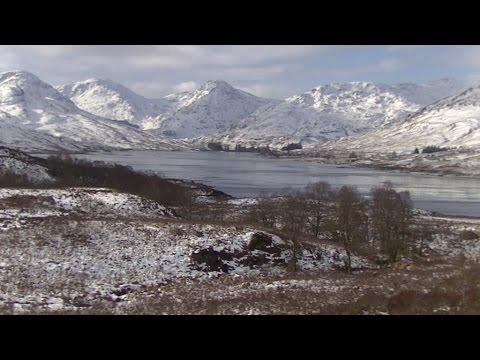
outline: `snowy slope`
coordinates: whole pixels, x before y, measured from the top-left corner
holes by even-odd
[[[244,92],[235,88],[223,81],[209,81],[195,91],[177,93],[169,95],[161,99],[148,99],[136,93],[121,85],[108,80],[89,79],[85,81],[56,87],[60,92],[71,100],[81,109],[106,118],[118,120],[125,120],[157,135],[175,138],[188,138],[220,132],[235,126],[237,121],[245,117],[269,101]]]
[[[152,129],[152,133],[177,138],[191,138],[226,131],[236,126],[240,120],[249,115],[262,106],[272,101],[268,99],[260,98],[240,90],[236,89],[224,81],[209,81],[195,91],[172,95],[165,97],[169,101],[173,103],[175,110],[162,116],[160,121],[149,124],[148,128]]]
[[[365,82],[337,83],[322,85],[302,94],[292,96],[281,102],[273,103],[260,108],[241,121],[235,130],[225,134],[216,135],[200,140],[204,142],[218,142],[233,151],[239,144],[247,147],[264,146],[275,147],[284,146],[290,143],[301,143],[306,146],[333,139],[364,133],[373,129],[404,120],[408,115],[420,109],[422,105],[428,104],[442,97],[458,92],[466,86],[463,82],[446,79],[427,84],[398,84],[390,85]]]
[[[423,108],[412,115],[404,122],[358,136],[324,144],[321,148],[328,149],[357,149],[367,151],[388,151],[411,152],[417,147],[422,148],[429,145],[435,145],[443,147],[459,147],[480,148],[480,86],[474,86],[457,95],[443,99]]]
[[[20,149],[29,152],[43,152],[67,150],[70,151],[80,151],[85,150],[85,146],[70,140],[63,138],[55,137],[46,133],[30,129],[18,124],[18,119],[0,111],[0,145],[16,149]]]
[[[0,147],[0,175],[6,174],[24,177],[28,180],[34,183],[46,183],[54,181],[53,177],[48,174],[48,169],[38,163],[37,159],[29,156],[23,152],[1,146]]]
[[[70,100],[61,94],[54,88],[42,81],[34,75],[24,71],[15,71],[0,74],[0,122],[3,128],[9,128],[15,134],[19,128],[24,129],[33,135],[32,131],[50,135],[59,138],[67,139],[67,143],[73,143],[80,148],[86,149],[99,148],[120,148],[124,149],[137,148],[158,148],[167,147],[171,145],[160,142],[154,137],[143,132],[137,127],[125,121],[116,121],[96,116],[80,109]]]
[[[85,81],[60,86],[56,89],[65,96],[69,98],[80,108],[93,114],[106,118],[117,120],[125,120],[133,124],[143,127],[144,123],[148,122],[169,110],[171,106],[171,102],[163,99],[153,100],[148,99],[132,91],[124,86],[110,80],[94,79],[89,79]]]

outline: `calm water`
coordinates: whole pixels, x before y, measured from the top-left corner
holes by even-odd
[[[270,159],[251,153],[235,153],[184,151],[180,152],[160,151],[120,151],[107,153],[102,152],[75,156],[82,158],[112,162],[130,166],[138,170],[151,170],[170,178],[186,179],[198,181],[237,197],[246,197],[280,192],[287,187],[300,188],[310,182],[319,181],[328,181],[332,186],[355,185],[361,193],[367,194],[372,186],[377,185],[387,180],[391,181],[398,190],[409,190],[416,207],[432,210],[446,214],[480,216],[480,181],[472,178],[414,174],[358,168],[341,167],[291,159]]]

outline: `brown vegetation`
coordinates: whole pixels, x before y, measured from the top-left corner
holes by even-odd
[[[192,203],[194,195],[193,190],[188,186],[170,181],[155,174],[135,171],[130,167],[116,164],[109,164],[97,161],[93,162],[73,158],[68,155],[60,155],[38,160],[39,164],[47,168],[50,174],[57,180],[53,183],[43,184],[32,183],[24,176],[19,176],[8,174],[0,175],[0,187],[56,188],[75,187],[104,187],[144,197],[167,206],[186,206]]]

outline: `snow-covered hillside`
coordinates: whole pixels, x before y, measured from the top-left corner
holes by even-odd
[[[77,149],[108,148],[120,148],[124,149],[137,148],[170,148],[174,146],[160,142],[158,139],[142,131],[137,127],[125,121],[116,121],[96,116],[80,109],[69,99],[55,89],[32,74],[24,71],[14,71],[0,74],[0,121],[2,128],[20,139],[19,131],[25,131],[28,140],[19,140],[18,148],[29,149],[37,146],[34,138],[39,134],[38,138],[44,146],[47,142],[52,142],[51,150],[57,150],[59,146],[70,151],[73,147]],[[6,139],[6,145],[15,146],[13,140]],[[55,141],[51,138],[56,137],[59,141]],[[44,134],[51,135],[46,137],[42,136]],[[32,138],[31,142],[28,138]]]
[[[37,184],[55,182],[54,178],[48,173],[48,169],[38,163],[38,160],[20,151],[15,150],[0,146],[0,175],[12,175],[18,177],[23,177],[30,182]]]
[[[423,107],[444,97],[458,94],[466,88],[466,81],[444,79],[425,84],[404,83],[391,85],[368,82],[334,83],[322,85],[301,94],[292,96],[284,100],[272,100],[255,96],[235,88],[223,81],[208,81],[197,90],[169,95],[161,99],[148,99],[113,81],[92,79],[54,88],[26,71],[14,71],[0,74],[0,143],[6,146],[33,151],[67,150],[80,151],[104,148],[131,149],[184,149],[188,147],[203,148],[212,143],[218,148],[233,150],[266,148],[283,149],[299,147],[307,148],[335,139],[369,133],[373,130],[390,132],[395,126],[408,127],[413,120],[403,121]],[[447,129],[449,134],[437,134],[436,130],[429,133],[433,144],[451,142],[452,146],[476,144],[476,138],[465,133],[475,128],[475,120],[455,124],[455,130]],[[458,110],[450,110],[447,102],[442,109],[446,116],[458,117]],[[463,107],[462,116],[472,116],[475,106],[469,108]],[[419,142],[413,137],[401,142],[408,147]],[[364,139],[357,146],[364,146]],[[375,144],[384,144],[374,139]],[[398,140],[394,139],[388,145]]]
[[[422,105],[428,104],[441,98],[458,92],[466,86],[463,82],[445,79],[440,81],[427,84],[398,84],[390,85],[365,82],[337,83],[322,85],[302,94],[291,96],[284,101],[270,104],[259,109],[240,122],[236,129],[227,133],[215,135],[201,141],[206,142],[218,142],[232,151],[240,145],[247,148],[259,146],[280,147],[286,146],[290,143],[301,143],[304,147],[331,139],[359,134],[396,122],[400,122],[408,115],[420,109]]]
[[[80,108],[93,114],[111,119],[127,121],[153,133],[157,136],[175,138],[189,138],[221,132],[236,126],[238,121],[244,118],[270,100],[260,98],[237,89],[223,81],[209,81],[196,90],[172,94],[160,99],[148,99],[132,91],[124,86],[109,80],[90,79],[85,81],[56,87],[60,92],[71,100]]]
[[[442,147],[453,147],[480,148],[480,86],[474,86],[457,95],[443,99],[423,108],[412,115],[404,122],[358,136],[350,138],[346,138],[321,145],[322,149],[342,149],[370,151],[385,151],[412,152],[416,147],[420,149],[429,145],[434,145]]]
[[[19,149],[34,153],[54,151],[58,150],[79,151],[86,149],[84,145],[75,142],[68,139],[56,137],[43,132],[37,131],[18,125],[18,119],[0,111],[0,145],[12,148]]]
[[[57,87],[57,90],[65,96],[69,98],[80,108],[93,114],[106,118],[117,120],[125,120],[133,124],[143,127],[144,123],[148,122],[164,113],[168,112],[172,106],[170,102],[164,99],[152,100],[146,98],[134,92],[122,85],[109,80],[95,79],[89,79],[85,81],[69,84]]]

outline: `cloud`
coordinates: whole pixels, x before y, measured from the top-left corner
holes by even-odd
[[[200,86],[194,81],[189,81],[185,82],[182,82],[174,86],[173,89],[174,92],[181,92],[192,91],[198,88]]]
[[[280,86],[265,85],[265,84],[258,83],[247,86],[234,86],[237,88],[244,91],[249,93],[260,97],[273,98],[285,98],[290,95],[291,95],[290,90]]]
[[[160,97],[182,89],[191,89],[208,80],[221,79],[241,87],[261,96],[284,97],[326,82],[363,80],[386,81],[426,81],[441,77],[480,73],[480,46],[364,45],[347,45],[343,46],[325,45],[318,46],[304,45],[50,45],[23,45],[11,46],[0,46],[0,71],[22,69],[32,72],[45,81],[55,85],[92,78],[109,78],[131,88],[143,96]]]
[[[402,64],[399,59],[393,58],[385,58],[380,61],[375,65],[370,68],[369,70],[373,72],[377,71],[378,72],[391,72],[399,70],[402,66]]]
[[[17,58],[15,54],[8,48],[5,46],[0,46],[0,71],[8,71],[12,70],[19,69],[16,64],[17,64]]]
[[[142,95],[148,98],[157,98],[162,96],[172,88],[169,85],[161,82],[157,80],[158,81],[146,81],[129,83],[125,83],[125,87],[126,86],[135,92]]]

